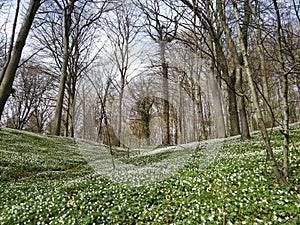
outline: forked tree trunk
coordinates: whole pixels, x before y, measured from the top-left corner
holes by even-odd
[[[60,135],[61,127],[61,121],[63,108],[63,104],[65,88],[67,78],[68,74],[68,68],[67,70],[69,58],[69,35],[71,24],[71,16],[74,6],[74,0],[71,0],[68,6],[64,6],[66,7],[61,9],[63,13],[63,28],[62,26],[63,32],[63,57],[62,62],[61,73],[59,89],[56,104],[54,120],[54,125],[55,127],[54,134],[58,136]]]
[[[239,110],[239,117],[241,132],[240,131],[242,140],[250,139],[250,134],[247,116],[246,111],[244,93],[243,89],[242,74],[242,70],[243,60],[241,54],[238,52],[237,47],[232,37],[231,30],[226,20],[225,14],[223,10],[221,1],[219,0],[217,2],[217,8],[220,15],[222,25],[225,31],[226,38],[226,42],[228,46],[234,60],[234,64],[235,70],[233,74],[233,78],[235,78],[235,84],[237,95],[236,94],[237,107]],[[245,48],[247,52],[247,44],[248,28],[250,20],[249,0],[244,1],[244,17],[243,26],[241,30],[242,36],[245,43]],[[231,101],[229,98],[229,102],[234,101],[233,96]],[[235,133],[239,130],[233,130]]]

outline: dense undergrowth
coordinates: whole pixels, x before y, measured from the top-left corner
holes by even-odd
[[[252,135],[251,141],[242,142],[237,138],[227,139],[217,156],[207,167],[199,166],[205,147],[201,147],[179,171],[158,182],[143,186],[132,186],[114,182],[95,173],[80,153],[77,145],[73,139],[40,135],[8,129],[1,129],[0,134],[0,224],[97,224],[118,224],[122,225],[137,224],[248,224],[300,224],[300,137],[299,124],[292,127],[295,131],[291,131],[290,172],[289,185],[285,187],[278,185],[266,157],[262,141],[258,132]],[[143,167],[150,163],[171,157],[173,153],[160,153],[147,156],[123,159],[124,163],[131,163]],[[272,147],[280,164],[282,160],[281,152],[282,136],[279,130],[270,130]]]

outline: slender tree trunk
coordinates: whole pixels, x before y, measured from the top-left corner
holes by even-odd
[[[13,49],[15,36],[16,32],[16,28],[19,14],[20,4],[20,0],[17,0],[17,2],[16,7],[14,20],[12,28],[12,33],[10,42],[9,47],[7,54],[6,60],[1,72],[0,83],[0,85],[2,81],[8,65],[10,61],[12,52]]]
[[[69,122],[70,106],[71,108],[70,103],[71,105],[70,100],[70,96],[67,96],[67,105],[65,110],[64,129],[64,136],[67,137],[69,136]]]
[[[198,116],[200,128],[200,133],[198,139],[199,141],[208,139],[207,138],[207,134],[204,121],[203,104],[202,100],[201,89],[200,85],[198,85],[197,99],[196,104],[197,104]]]
[[[103,137],[102,132],[103,134],[103,128],[102,124],[104,120],[104,114],[103,112],[107,110],[105,108],[103,111],[102,107],[106,107],[106,103],[109,90],[111,84],[111,80],[109,79],[106,83],[104,94],[102,101],[100,105],[101,108],[100,113],[98,127],[98,134],[97,138],[98,140],[96,141],[100,141],[101,134]],[[97,94],[100,96],[100,93]],[[104,140],[102,139],[101,139],[102,142]],[[101,97],[100,100],[101,102]]]
[[[201,79],[201,74],[199,70],[198,48],[198,39],[196,29],[197,21],[197,17],[194,13],[193,22],[193,26],[194,46],[194,54],[195,70],[196,90],[195,89],[196,102],[198,118],[198,122],[200,127],[200,133],[197,138],[198,141],[207,139],[207,135],[204,122],[203,106],[202,99],[202,93],[200,81]],[[194,12],[197,5],[197,4],[195,0],[193,0]]]
[[[69,72],[67,79],[67,81],[66,81],[68,85],[67,90],[67,97],[66,95],[67,102],[65,111],[64,128],[64,136],[67,137],[69,136],[69,128],[70,118],[71,102],[71,75]]]
[[[74,121],[75,107],[75,103],[76,85],[76,81],[73,79],[76,77],[72,77],[71,87],[69,95],[69,109],[67,115],[68,113],[68,124],[67,122],[68,130],[68,136],[73,137],[74,137]]]
[[[240,118],[241,130],[241,139],[244,140],[249,140],[250,138],[250,134],[248,120],[246,110],[244,92],[242,86],[242,71],[240,68],[236,71],[237,75],[237,79],[236,83],[237,87],[236,89],[238,93],[237,99],[237,103],[238,105]]]
[[[254,83],[250,69],[248,61],[248,58],[243,38],[241,31],[240,23],[239,19],[239,15],[237,7],[236,0],[233,0],[234,11],[236,22],[237,32],[243,58],[244,64],[244,68],[247,75],[249,87],[252,95],[253,101],[254,106],[258,122],[264,142],[267,154],[272,167],[277,179],[279,183],[284,184],[286,183],[286,180],[279,169],[278,164],[275,157],[270,143],[270,139],[266,128],[259,102],[258,95],[257,95]]]
[[[69,5],[62,9],[63,13],[63,27],[62,25],[63,31],[63,57],[62,61],[61,74],[59,88],[56,104],[54,120],[54,125],[55,127],[54,134],[59,136],[61,131],[61,122],[63,107],[64,94],[65,90],[66,80],[68,75],[68,71],[69,51],[69,35],[71,24],[71,16],[74,6],[74,0],[71,0]]]
[[[242,132],[240,132],[239,118],[237,109],[236,90],[235,88],[236,84],[236,75],[234,74],[230,76],[228,76],[227,80],[228,88],[227,86],[228,102],[229,125],[230,127],[229,135],[232,136],[238,135]]]
[[[281,86],[280,91],[282,104],[283,124],[283,128],[282,132],[284,137],[283,156],[283,174],[286,180],[287,178],[288,180],[289,158],[289,114],[288,93],[288,74],[285,70],[285,64],[283,55],[283,51],[284,35],[282,32],[282,26],[280,16],[280,12],[276,0],[273,0],[274,7],[276,12],[277,30],[276,34],[278,39],[277,48],[281,69],[280,86]]]
[[[78,74],[78,61],[80,56],[78,40],[76,38],[76,42],[74,48],[74,63],[72,72],[70,72],[69,77],[70,75],[69,90],[69,97],[70,105],[68,114],[69,124],[68,122],[69,131],[69,135],[70,137],[74,137],[74,127],[75,123],[74,122],[75,108],[76,100],[75,102],[76,92],[76,86],[79,75]]]
[[[184,142],[183,135],[183,127],[182,118],[184,114],[183,107],[183,93],[182,89],[183,85],[182,82],[183,82],[181,78],[179,78],[178,84],[179,100],[178,118],[178,143],[181,144]]]
[[[242,140],[246,140],[250,139],[250,134],[247,116],[245,102],[245,95],[243,87],[243,79],[242,74],[243,58],[241,54],[237,54],[238,51],[236,50],[235,54],[237,58],[236,77],[236,89],[239,94],[237,95],[237,99],[240,119],[241,131],[241,138]],[[250,4],[249,0],[245,0],[243,4],[244,4],[244,21],[241,30],[242,33],[246,51],[247,51],[248,45],[248,32],[250,21]]]
[[[118,108],[119,112],[118,117],[118,142],[117,146],[121,147],[122,133],[122,122],[123,112],[122,114],[123,106],[122,108],[124,94],[125,82],[125,75],[124,77],[122,73],[121,75],[120,88],[119,99],[119,103]]]
[[[169,95],[168,66],[165,56],[166,41],[162,40],[161,39],[159,43],[160,49],[160,58],[162,65],[162,78],[163,100],[163,119],[164,123],[163,128],[163,135],[162,144],[165,145],[169,145],[170,143],[170,112],[169,114],[170,109],[169,102]]]
[[[265,62],[266,62],[265,58],[264,49],[262,42],[262,38],[263,39],[259,20],[259,16],[256,11],[249,3],[249,7],[251,7],[251,10],[254,15],[255,24],[257,27],[257,35],[253,35],[255,41],[258,47],[258,53],[260,61],[260,73],[263,97],[264,97],[264,102],[263,106],[265,111],[264,116],[266,122],[266,126],[269,127],[273,127],[275,118],[274,117],[271,109],[272,105],[269,88],[270,85],[269,85],[266,73],[266,66]],[[260,3],[256,0],[256,3],[258,7],[260,7]]]
[[[82,138],[85,139],[86,139],[86,97],[85,88],[83,84],[82,89],[82,94],[83,92],[82,101],[82,111],[83,121],[83,125]]]
[[[216,131],[215,132],[215,137],[218,138],[222,138],[226,137],[225,117],[224,116],[222,100],[220,89],[220,85],[218,83],[217,76],[215,72],[216,58],[212,57],[209,62],[209,72],[210,70],[209,79],[209,86],[211,91],[213,102],[213,117]],[[213,53],[222,60],[225,61],[225,59],[219,44],[217,41],[215,46],[214,47],[213,37],[209,34],[207,38],[209,47],[210,48],[212,53]],[[210,17],[211,17],[212,12],[211,12],[207,0],[207,3],[206,8]]]
[[[195,96],[193,96],[192,103],[193,103],[192,106],[192,127],[190,135],[190,141],[194,141],[198,139],[196,134],[197,130],[197,121],[196,114],[197,102],[195,98]]]
[[[4,109],[4,107],[6,103],[8,98],[12,91],[12,86],[18,66],[22,53],[27,38],[33,21],[36,13],[40,5],[40,0],[31,0],[29,4],[29,7],[26,14],[18,35],[14,46],[12,52],[11,57],[7,65],[5,73],[3,75],[2,80],[0,86],[0,119],[1,119]]]

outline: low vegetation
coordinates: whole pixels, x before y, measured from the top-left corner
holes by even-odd
[[[129,224],[261,224],[281,224],[296,225],[300,223],[300,137],[299,124],[292,127],[296,131],[291,131],[290,174],[289,185],[283,187],[278,184],[267,161],[262,141],[258,133],[253,134],[252,140],[243,143],[237,138],[227,139],[215,158],[207,167],[203,167],[203,155],[205,151],[205,145],[198,149],[175,174],[171,174],[162,180],[142,186],[135,186],[114,181],[95,172],[86,160],[74,139],[39,135],[4,128],[0,132],[0,224],[80,224]],[[172,150],[155,154],[117,159],[126,164],[133,164],[139,167],[145,167],[173,156]],[[272,137],[272,144],[279,162],[281,157],[282,136],[278,130],[269,131]]]

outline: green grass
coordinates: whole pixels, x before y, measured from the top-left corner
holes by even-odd
[[[290,174],[290,184],[286,188],[278,185],[266,157],[262,141],[259,134],[254,134],[252,141],[240,142],[238,138],[227,140],[215,160],[206,168],[200,166],[203,155],[200,149],[176,174],[169,176],[158,182],[144,186],[134,187],[115,182],[94,173],[80,153],[77,145],[73,139],[40,135],[8,129],[1,129],[0,136],[0,225],[29,224],[119,224],[123,225],[144,224],[249,224],[300,224],[300,133],[291,131]],[[141,167],[172,157],[172,151],[168,151],[146,156],[136,156],[128,158],[122,158],[123,162]],[[280,164],[282,160],[281,152],[282,138],[279,131],[274,130],[270,132],[272,139],[271,143]],[[299,124],[292,128],[299,131]]]
[[[173,152],[169,151],[166,151],[155,154],[149,155],[147,155],[137,156],[129,158],[123,158],[120,160],[124,163],[129,164],[133,164],[133,165],[142,167],[157,162],[161,161],[168,158],[172,155],[173,155]]]
[[[42,174],[52,173],[52,175],[61,173],[62,175],[67,171],[74,173],[78,172],[83,173],[90,172],[90,169],[85,161],[81,156],[76,149],[76,146],[74,140],[66,138],[56,137],[49,137],[41,135],[9,129],[3,129],[0,133],[0,182],[13,181],[23,179],[31,179]]]

